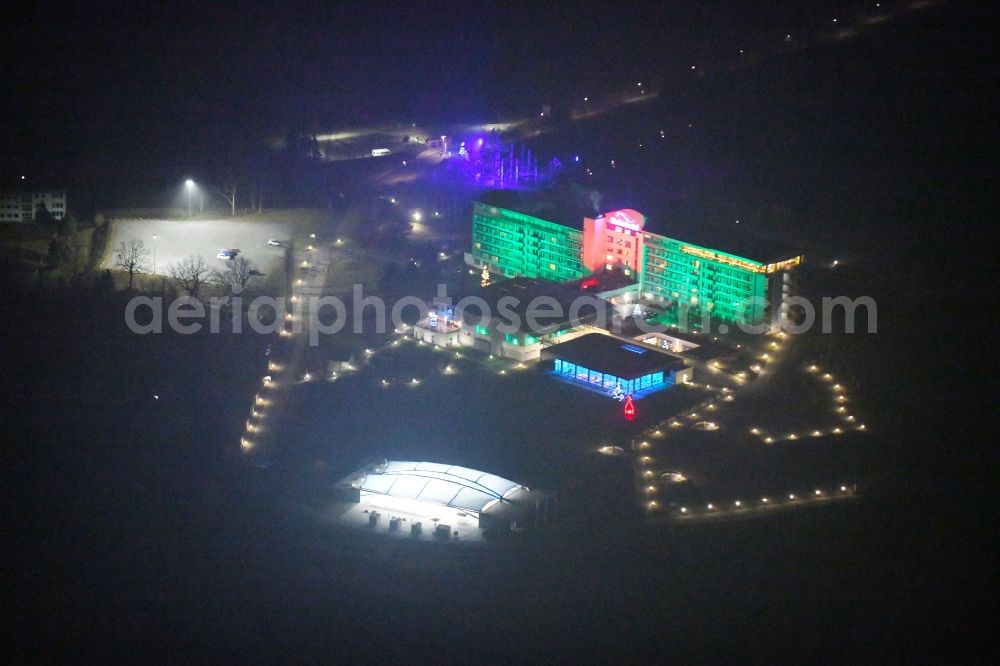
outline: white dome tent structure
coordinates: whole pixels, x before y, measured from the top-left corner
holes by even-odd
[[[484,530],[508,531],[515,528],[535,526],[545,522],[549,507],[549,495],[493,474],[461,466],[430,462],[400,461],[385,461],[363,467],[337,483],[335,487],[337,499],[356,504],[343,513],[342,522],[363,524],[378,531],[387,528],[391,532],[408,533],[412,536],[459,537],[465,540],[480,540]],[[382,524],[382,515],[389,515],[387,526]],[[409,523],[410,530],[402,529],[402,522]]]

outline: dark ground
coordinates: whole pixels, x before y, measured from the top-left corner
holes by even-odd
[[[5,449],[3,583],[7,656],[14,661],[99,655],[151,660],[222,659],[400,660],[434,652],[448,661],[496,661],[511,656],[540,660],[619,659],[895,661],[905,656],[975,658],[992,618],[992,558],[982,546],[994,508],[995,390],[982,376],[991,347],[978,340],[985,308],[980,295],[996,282],[974,258],[986,241],[996,192],[995,139],[980,84],[992,77],[980,47],[937,13],[910,25],[904,39],[867,38],[823,48],[812,62],[782,61],[749,72],[739,94],[774,101],[766,126],[734,124],[721,155],[693,138],[689,150],[732,174],[703,189],[692,181],[693,207],[722,191],[760,191],[793,211],[783,218],[796,235],[852,257],[846,293],[871,293],[879,302],[879,334],[839,365],[878,400],[869,418],[873,491],[860,501],[760,520],[641,531],[623,514],[616,530],[568,533],[563,530],[486,553],[340,543],[297,510],[293,472],[248,468],[230,454],[261,369],[261,343],[252,337],[135,338],[123,330],[120,304],[67,295],[4,299],[2,406]],[[703,137],[738,107],[708,108],[698,100],[677,99],[678,115],[707,114]],[[789,137],[796,145],[775,147],[765,137]],[[852,73],[838,88],[828,86],[839,71]],[[771,147],[762,161],[753,158],[762,142]],[[858,188],[870,175],[878,186]]]

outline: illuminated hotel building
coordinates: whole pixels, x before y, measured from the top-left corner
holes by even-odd
[[[477,267],[486,266],[496,276],[542,278],[559,281],[567,281],[605,270],[619,271],[636,281],[639,297],[685,306],[720,320],[759,323],[787,309],[786,301],[793,291],[789,271],[803,262],[803,256],[795,254],[769,256],[764,260],[754,259],[644,231],[645,216],[631,209],[619,210],[592,218],[584,218],[582,231],[535,217],[482,203],[474,203],[472,249],[467,258],[468,263]]]
[[[471,254],[477,266],[488,265],[491,272],[497,277],[519,277],[540,278],[561,282],[582,278],[589,273],[583,263],[583,231],[521,213],[475,202],[473,213],[473,245]]]

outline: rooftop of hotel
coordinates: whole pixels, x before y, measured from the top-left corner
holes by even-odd
[[[717,250],[762,263],[767,263],[784,260],[803,254],[802,250],[785,240],[752,232],[749,225],[725,224],[687,219],[679,219],[674,215],[661,215],[655,210],[640,210],[646,216],[645,231],[702,247]],[[584,217],[597,217],[592,201],[584,202],[570,193],[550,189],[531,191],[496,190],[484,193],[479,199],[480,203],[526,214],[576,229],[582,229]],[[631,207],[625,202],[620,206],[610,206],[602,200],[601,209],[607,211]]]
[[[545,351],[545,356],[558,358],[582,366],[628,379],[638,377],[658,370],[677,371],[685,367],[684,361],[631,341],[599,333],[589,333],[569,341],[550,346]]]
[[[803,251],[785,240],[768,237],[750,232],[748,225],[737,225],[733,223],[725,226],[713,223],[688,221],[680,222],[667,222],[655,217],[647,217],[645,231],[702,247],[717,250],[765,264],[788,259],[801,255]]]

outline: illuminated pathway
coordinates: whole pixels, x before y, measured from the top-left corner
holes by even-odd
[[[241,448],[246,454],[260,447],[266,441],[267,433],[266,421],[273,418],[279,406],[278,401],[288,395],[287,389],[296,383],[313,379],[308,373],[303,371],[303,358],[308,339],[309,304],[310,297],[322,295],[330,264],[330,250],[323,246],[308,245],[305,249],[291,256],[291,294],[288,298],[284,315],[284,326],[280,334],[281,340],[291,345],[277,344],[271,346],[272,352],[268,362],[268,374],[263,377],[245,426],[245,432],[240,441]],[[287,355],[278,352],[288,350]]]
[[[789,492],[784,494],[746,498],[734,498],[724,501],[713,501],[696,504],[681,504],[671,508],[671,511],[656,511],[659,507],[656,499],[646,499],[646,505],[654,514],[649,519],[672,522],[698,522],[712,520],[739,519],[769,515],[777,511],[827,505],[833,502],[848,500],[857,498],[857,488],[855,484],[842,484],[830,489],[815,488],[806,492]]]
[[[779,365],[793,362],[782,357],[792,341],[786,333],[780,332],[771,335],[748,369],[756,379],[744,381],[739,380],[742,370],[735,375],[736,385],[732,387],[718,384],[690,384],[689,389],[706,391],[708,396],[695,405],[659,422],[642,432],[631,444],[635,455],[637,492],[650,517],[684,520],[722,516],[749,517],[772,511],[778,507],[787,508],[809,506],[837,499],[856,497],[856,485],[845,480],[831,480],[829,488],[814,488],[805,492],[789,489],[785,494],[746,499],[735,498],[685,506],[675,503],[665,507],[658,497],[664,485],[686,480],[682,473],[666,469],[656,455],[657,443],[668,437],[670,432],[688,427],[699,430],[727,434],[725,408],[736,401],[741,393],[774,375]],[[755,425],[749,429],[750,434],[767,446],[777,442],[841,435],[850,430],[865,431],[866,427],[853,412],[846,389],[833,374],[816,364],[810,364],[798,370],[809,376],[830,399],[829,411],[841,422],[833,427],[819,425],[797,431],[778,431]],[[603,446],[598,451],[610,455],[618,453],[615,447]],[[783,372],[796,372],[794,368],[787,367]]]

